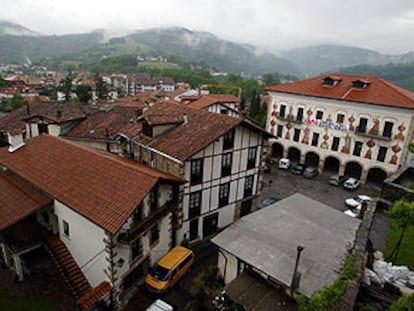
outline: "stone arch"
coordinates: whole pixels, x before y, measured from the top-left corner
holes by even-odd
[[[353,161],[346,163],[345,169],[345,173],[343,173],[347,176],[350,176],[355,178],[360,179],[362,174],[362,166],[360,163]]]
[[[288,154],[287,158],[291,160],[291,162],[295,162],[299,163],[300,162],[301,154],[300,150],[298,148],[294,147],[290,147],[288,150]]]
[[[318,168],[319,166],[320,156],[316,153],[311,151],[306,154],[305,160],[305,164],[311,167],[313,167]]]
[[[284,146],[282,144],[278,143],[274,143],[272,144],[271,157],[274,158],[283,158]]]
[[[373,167],[369,169],[367,176],[366,182],[372,184],[378,185],[382,185],[383,181],[387,178],[388,174],[387,173],[384,169],[377,167]]]
[[[334,173],[338,173],[340,168],[340,161],[337,157],[331,156],[329,156],[325,158],[324,163],[324,171]]]

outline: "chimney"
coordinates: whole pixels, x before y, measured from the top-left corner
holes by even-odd
[[[20,134],[14,135],[8,133],[8,142],[10,146],[9,146],[8,150],[11,154],[12,153],[24,146],[25,144],[23,140],[23,135],[19,133]]]
[[[184,124],[183,122],[184,125],[188,123],[188,118],[187,114],[183,114],[183,116]]]
[[[301,252],[304,250],[304,247],[299,245],[297,247],[297,254],[296,261],[293,274],[290,289],[290,294],[292,299],[293,297],[294,291],[299,287],[300,273],[297,272],[300,259]]]

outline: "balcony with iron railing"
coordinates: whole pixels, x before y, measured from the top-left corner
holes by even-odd
[[[391,141],[392,139],[392,133],[390,132],[383,132],[381,136],[378,131],[378,133],[377,133],[369,131],[366,127],[362,127],[358,126],[355,129],[355,134],[362,136],[367,137],[378,139],[386,141]]]
[[[155,224],[157,223],[169,213],[176,209],[178,205],[178,201],[170,201],[162,206],[151,210],[149,216],[142,218],[136,218],[133,223],[130,229],[124,232],[119,235],[118,240],[120,243],[129,244],[134,240],[141,234],[149,229]]]
[[[289,115],[283,115],[277,114],[276,118],[280,120],[289,122],[289,121],[294,123],[301,124],[305,121],[303,121],[304,118],[300,116]]]

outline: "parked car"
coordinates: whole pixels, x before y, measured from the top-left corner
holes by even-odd
[[[329,184],[336,186],[342,185],[348,178],[349,177],[337,175],[332,175],[329,180]]]
[[[160,299],[158,299],[152,303],[146,310],[147,311],[173,311],[174,309],[173,307],[164,301]]]
[[[280,200],[277,198],[271,197],[267,197],[269,198],[266,198],[260,201],[258,205],[258,209],[261,209],[270,205]]]
[[[145,279],[145,284],[149,292],[157,294],[165,293],[168,289],[174,286],[190,269],[195,260],[193,251],[180,245],[177,245],[171,250],[157,261],[155,265],[147,275]]]
[[[345,205],[351,208],[356,208],[360,207],[361,203],[365,201],[366,202],[371,200],[371,197],[370,197],[366,195],[357,195],[357,196],[350,198],[346,199],[345,201]]]
[[[290,160],[286,158],[281,158],[279,161],[279,169],[289,169],[290,165]]]
[[[349,190],[353,190],[357,189],[360,185],[360,180],[357,179],[352,177],[350,178],[348,178],[344,183],[344,188],[348,189]]]
[[[299,164],[295,165],[291,170],[291,174],[292,173],[295,175],[302,175],[304,171],[307,167],[305,164]]]
[[[312,167],[309,167],[304,170],[303,175],[306,178],[313,178],[317,176],[318,175],[318,171],[316,168]]]
[[[359,214],[360,210],[356,208],[352,208],[345,210],[344,213],[345,214],[347,215],[355,218],[359,216]]]

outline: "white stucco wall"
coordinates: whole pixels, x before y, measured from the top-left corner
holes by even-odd
[[[201,213],[199,217],[198,228],[199,236],[202,237],[203,227],[203,218],[216,212],[219,212],[218,219],[218,227],[222,228],[229,225],[234,221],[236,204],[244,198],[244,185],[246,176],[254,175],[253,191],[252,195],[256,195],[256,188],[262,151],[261,140],[261,135],[239,125],[235,130],[234,148],[228,151],[232,152],[232,167],[230,176],[221,177],[222,159],[222,154],[227,152],[223,150],[223,136],[218,139],[196,154],[184,164],[185,179],[191,181],[191,159],[203,159],[203,182],[194,186],[187,182],[184,186],[183,209],[183,216],[184,222],[182,228],[178,231],[177,238],[177,242],[180,243],[186,234],[187,239],[189,236],[189,203],[190,193],[198,191],[202,191],[202,198]],[[219,208],[219,186],[230,181],[229,203],[227,206]],[[256,163],[255,167],[251,169],[247,169],[248,151],[250,147],[257,147],[256,154]]]
[[[339,159],[341,163],[345,163],[353,161],[357,162],[365,168],[378,167],[382,168],[389,174],[397,170],[399,165],[403,165],[406,159],[404,149],[405,149],[413,130],[412,119],[412,110],[395,107],[383,106],[369,104],[356,102],[354,103],[343,101],[301,96],[270,92],[271,100],[268,107],[267,129],[269,132],[273,129],[269,121],[275,120],[277,124],[273,127],[275,136],[277,132],[277,125],[284,125],[282,137],[275,140],[271,140],[270,144],[276,142],[282,144],[285,149],[293,146],[299,149],[303,155],[310,151],[317,153],[323,159],[329,156],[334,156]],[[349,119],[352,115],[355,119],[352,125],[356,128],[358,126],[360,117],[364,117],[368,119],[367,128],[367,132],[372,128],[374,119],[379,119],[379,135],[382,135],[385,122],[388,121],[394,123],[391,140],[385,140],[373,137],[375,145],[372,149],[372,156],[370,160],[363,157],[369,149],[366,143],[371,138],[356,133],[345,130],[328,129],[329,138],[327,141],[328,149],[319,148],[324,139],[322,137],[326,132],[324,128],[313,124],[309,125],[310,130],[309,139],[309,145],[300,143],[304,136],[304,130],[307,126],[306,122],[300,125],[293,122],[289,140],[284,139],[287,129],[285,126],[287,122],[278,119],[272,116],[273,109],[273,105],[277,105],[277,113],[283,103],[286,107],[286,111],[285,115],[288,115],[291,106],[293,107],[292,112],[295,118],[299,107],[304,108],[303,120],[306,121],[307,117],[306,111],[310,108],[313,112],[312,119],[314,119],[317,110],[323,111],[323,120],[325,120],[330,116],[334,123],[338,113],[344,113],[344,125],[349,126]],[[404,150],[397,153],[398,159],[397,164],[390,164],[391,158],[394,154],[391,147],[397,144]],[[351,138],[350,149],[350,154],[341,153],[341,149],[345,143],[344,138],[348,133]],[[377,161],[378,150],[380,146],[388,148],[387,154],[384,162]],[[363,143],[361,152],[361,156],[352,156],[356,140]],[[404,141],[395,140],[394,136],[399,133],[398,126],[404,123],[405,129],[402,133],[404,136]],[[340,142],[338,151],[331,150],[332,143],[334,137],[340,137]],[[319,133],[319,139],[318,146],[311,146],[312,136],[314,132]],[[299,142],[293,141],[294,128],[302,129],[299,137]]]
[[[107,266],[105,255],[103,239],[105,238],[105,234],[104,230],[55,199],[54,206],[54,210],[55,214],[58,218],[59,228],[59,235],[61,240],[67,247],[90,283],[93,287],[108,279],[104,272],[104,270]],[[66,236],[63,231],[63,221],[66,221],[69,225],[70,235]]]

